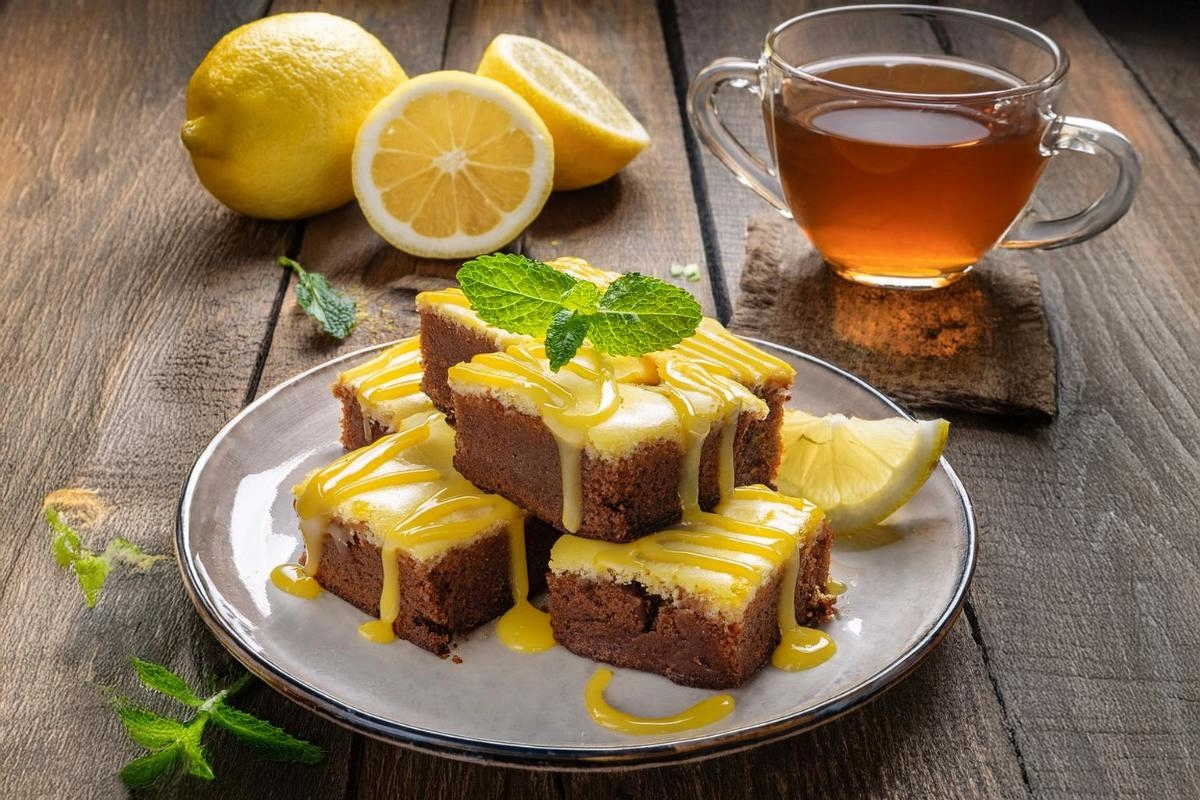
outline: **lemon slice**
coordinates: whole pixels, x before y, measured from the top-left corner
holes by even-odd
[[[353,155],[353,183],[356,196],[369,223],[390,244],[410,254],[436,258],[461,258],[494,251],[514,239],[538,215],[552,188],[554,153],[552,138],[535,111],[515,93],[498,82],[463,72],[442,70],[410,79],[381,101],[368,116],[358,134]]]
[[[498,80],[511,88],[529,102],[545,122],[554,139],[556,153],[554,186],[556,190],[575,189],[597,184],[616,174],[651,142],[644,128],[595,74],[560,51],[536,39],[502,33],[491,42],[478,65],[477,74]]]
[[[835,532],[850,532],[860,530],[883,520],[907,502],[927,480],[942,454],[950,426],[946,420],[916,421],[900,418],[866,420],[835,414],[819,418],[789,408],[785,414],[782,431],[784,449],[777,483],[781,492],[809,499],[822,508]]]

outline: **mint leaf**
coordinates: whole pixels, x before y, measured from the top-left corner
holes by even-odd
[[[600,290],[595,284],[581,280],[575,284],[563,299],[562,305],[565,309],[588,314],[595,312],[599,308]]]
[[[130,789],[143,788],[179,765],[190,775],[209,781],[214,780],[214,773],[208,761],[202,739],[207,723],[211,721],[253,747],[268,759],[313,764],[323,760],[324,751],[315,745],[292,736],[273,724],[226,705],[227,698],[242,690],[254,680],[248,671],[228,686],[203,700],[195,695],[185,681],[169,669],[156,663],[132,657],[131,662],[145,687],[170,696],[195,709],[195,715],[185,722],[179,722],[123,700],[116,704],[117,713],[133,740],[151,752],[129,763],[121,772],[121,778]]]
[[[204,702],[196,696],[187,683],[179,676],[161,665],[151,662],[132,657],[131,662],[135,669],[142,684],[148,688],[173,698],[184,704],[197,709]]]
[[[357,305],[351,298],[333,288],[326,277],[322,274],[305,270],[298,262],[286,257],[278,257],[278,264],[283,267],[292,269],[296,274],[298,279],[295,289],[297,302],[303,310],[319,324],[323,332],[340,341],[344,341],[357,326]]]
[[[155,750],[178,742],[187,735],[185,726],[177,721],[160,716],[142,707],[123,702],[117,708],[118,715],[133,740],[138,744],[150,750]]]
[[[72,565],[85,598],[85,603],[88,608],[93,608],[98,601],[100,593],[110,570],[110,563],[104,558],[85,551],[75,559]]]
[[[622,276],[612,283],[599,301],[600,311],[591,320],[589,337],[598,350],[611,355],[636,356],[672,347],[694,332],[702,317],[700,306],[693,296],[684,290],[654,278],[632,273]]]
[[[476,312],[484,321],[514,333],[535,336],[544,336],[556,313],[564,306],[564,300],[570,296],[575,303],[582,298],[576,285],[585,282],[522,255],[497,253],[492,255],[482,255],[464,264],[457,274],[461,288]]]
[[[203,729],[204,717],[198,717],[189,727],[196,728],[195,734],[181,741],[183,758],[187,772],[196,777],[209,781],[213,780],[215,776],[206,758],[203,747],[200,743],[200,736]]]
[[[59,567],[64,568],[72,564],[79,555],[81,548],[81,544],[77,534],[64,522],[56,509],[48,506],[45,510],[45,518],[52,531],[52,552]]]
[[[573,358],[587,336],[592,316],[564,308],[556,313],[546,334],[545,344],[551,370],[556,372]]]
[[[637,356],[671,347],[693,333],[702,318],[699,304],[688,292],[659,280],[633,273],[619,277],[603,292],[592,282],[580,280],[525,256],[498,253],[466,262],[458,273],[459,282],[471,306],[484,321],[514,333],[544,337],[552,372],[567,364],[588,337],[599,352],[619,356]]]
[[[123,783],[131,790],[146,788],[163,775],[173,771],[182,751],[182,745],[177,742],[159,750],[152,752],[129,763],[121,770],[120,777]]]
[[[164,560],[167,556],[148,553],[132,542],[122,537],[116,537],[109,542],[105,549],[104,556],[111,564],[119,562],[124,563],[141,571],[148,569],[155,563]]]
[[[311,743],[294,737],[271,723],[223,703],[218,703],[211,709],[211,721],[253,747],[264,757],[271,760],[294,761],[309,764],[319,763],[324,757],[324,751]]]

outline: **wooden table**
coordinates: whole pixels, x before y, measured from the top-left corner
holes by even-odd
[[[216,783],[182,779],[154,790],[162,796],[295,798],[343,796],[496,797],[1200,797],[1200,463],[1200,156],[1200,6],[1141,3],[1136,7],[997,1],[966,4],[1031,21],[1066,45],[1074,62],[1067,111],[1106,120],[1129,135],[1144,157],[1144,182],[1131,214],[1105,235],[1081,246],[1026,256],[1041,278],[1059,359],[1060,415],[1048,426],[958,417],[947,453],[974,499],[981,539],[979,565],[965,611],[939,649],[903,683],[857,713],[783,742],[704,763],[623,773],[557,774],[464,764],[381,744],[313,716],[259,684],[240,697],[241,705],[327,748],[327,760],[316,768],[264,762],[222,734],[209,738]],[[295,224],[263,223],[220,208],[198,185],[178,138],[187,79],[211,45],[231,28],[265,14],[305,8],[291,2],[41,3],[0,3],[0,52],[5,88],[0,123],[0,296],[5,297],[0,339],[13,346],[0,363],[4,534],[0,539],[0,777],[9,798],[120,795],[116,772],[139,751],[124,734],[101,688],[145,698],[128,664],[131,653],[162,662],[197,682],[229,671],[232,661],[200,623],[171,564],[112,578],[97,609],[86,610],[71,577],[54,567],[39,506],[46,493],[65,486],[96,488],[115,510],[88,538],[124,535],[157,552],[170,552],[179,490],[199,450],[240,408],[277,382],[339,353],[414,332],[413,294],[452,275],[455,265],[414,259],[381,244],[353,206]],[[321,8],[355,19],[384,40],[411,75],[444,67],[471,70],[490,38],[503,31],[537,35],[597,69],[646,125],[655,144],[617,179],[593,190],[557,195],[516,246],[539,258],[569,253],[660,275],[671,262],[700,262],[708,277],[691,286],[707,310],[727,318],[735,302],[746,216],[763,206],[699,149],[681,116],[681,97],[692,73],[715,56],[755,54],[768,25],[815,3],[540,2],[355,3],[332,0]],[[325,273],[365,304],[370,319],[341,347],[314,335],[273,259],[284,252]],[[1038,202],[1069,209],[1090,166],[1068,156],[1056,165]]]

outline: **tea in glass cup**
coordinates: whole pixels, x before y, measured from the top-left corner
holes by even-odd
[[[814,12],[783,23],[769,34],[759,63],[722,59],[702,70],[693,83],[688,108],[701,139],[744,182],[796,222],[835,272],[858,283],[899,288],[937,288],[961,278],[993,247],[1056,247],[1092,237],[1116,221],[1129,208],[1140,172],[1136,152],[1122,135],[1100,122],[1059,116],[1055,110],[1068,69],[1068,58],[1051,39],[1016,23],[976,12],[921,6],[853,6]],[[1005,238],[1023,211],[1051,155],[1064,148],[1108,156],[1117,167],[1112,189],[1084,212],[1062,221],[1024,220]],[[716,112],[715,93],[726,82],[761,95],[772,164],[763,163],[732,136]]]

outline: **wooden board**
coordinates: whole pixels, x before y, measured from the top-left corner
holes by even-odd
[[[1087,15],[1151,99],[1176,134],[1186,142],[1192,162],[1200,167],[1200,91],[1197,87],[1197,76],[1200,72],[1200,47],[1195,32],[1200,29],[1200,4],[1177,0],[1140,5],[1108,0],[1085,0],[1082,4]]]
[[[219,732],[208,739],[216,783],[181,780],[156,788],[156,797],[688,797],[1016,797],[1199,796],[1200,652],[1199,436],[1200,320],[1195,231],[1200,229],[1200,183],[1187,16],[1115,15],[1087,0],[1103,37],[1073,3],[994,0],[970,5],[1036,23],[1067,45],[1074,63],[1067,111],[1106,120],[1129,134],[1144,156],[1145,180],[1131,215],[1093,243],[1026,257],[1040,273],[1060,358],[1062,414],[1049,428],[957,418],[948,454],[973,496],[981,532],[981,559],[968,610],[936,653],[901,685],[856,714],[786,741],[696,765],[606,774],[550,774],[453,762],[366,740],[300,709],[258,684],[237,703],[328,749],[327,762],[311,768],[263,761]],[[140,5],[0,4],[0,63],[14,79],[0,123],[0,290],[10,301],[0,332],[13,346],[0,364],[0,400],[6,410],[0,465],[9,477],[0,492],[10,525],[0,540],[0,627],[6,673],[0,692],[0,761],[11,797],[119,796],[119,766],[140,753],[121,728],[101,687],[172,713],[174,708],[140,688],[127,661],[134,654],[163,662],[201,686],[234,666],[200,622],[169,562],[144,575],[114,574],[97,609],[86,611],[72,578],[54,567],[39,506],[45,493],[63,487],[93,487],[114,509],[105,522],[81,531],[90,543],[122,534],[157,552],[169,552],[179,488],[203,444],[248,400],[281,380],[339,353],[411,332],[414,292],[449,280],[456,265],[411,258],[381,244],[352,205],[299,225],[260,223],[226,212],[199,187],[177,138],[187,77],[221,34],[264,13],[263,5],[228,0],[147,10]],[[554,196],[544,215],[515,246],[544,257],[571,252],[607,265],[664,275],[671,261],[704,263],[703,219],[715,221],[707,243],[732,275],[740,261],[742,224],[761,203],[697,150],[691,179],[677,93],[700,65],[719,55],[755,56],[767,27],[802,7],[760,0],[728,8],[696,3],[523,3],[325,3],[322,8],[361,21],[391,48],[411,75],[443,66],[471,69],[491,36],[502,31],[535,34],[577,56],[608,80],[649,129],[656,143],[616,180],[599,188]],[[328,275],[362,300],[369,316],[346,345],[331,345],[294,306],[289,279],[273,262],[284,251]],[[1056,162],[1038,193],[1041,209],[1071,211],[1105,174],[1075,154]],[[687,284],[710,310],[722,307],[718,284]],[[292,1],[269,6],[271,13],[306,8]],[[757,121],[751,106],[738,124]]]
[[[144,575],[113,574],[96,610],[87,611],[72,577],[55,568],[40,507],[43,495],[63,487],[96,488],[114,510],[104,523],[82,532],[89,543],[124,535],[154,552],[170,554],[179,490],[199,450],[244,402],[281,279],[271,257],[289,246],[293,227],[252,221],[223,210],[198,186],[179,138],[186,81],[209,47],[226,31],[258,15],[258,3],[173,3],[171,20],[149,17],[136,3],[52,7],[6,4],[0,10],[0,54],[9,80],[0,132],[5,145],[0,180],[0,225],[6,245],[0,252],[0,289],[9,300],[0,329],[12,346],[0,365],[0,398],[6,411],[0,461],[8,478],[0,491],[9,526],[0,541],[0,641],[5,642],[5,677],[0,690],[0,749],[6,794],[19,798],[122,794],[116,772],[143,751],[130,741],[109,705],[104,687],[163,711],[180,712],[139,686],[128,660],[133,654],[165,663],[198,685],[230,669],[231,660],[207,633],[183,591],[173,558]],[[291,766],[256,762],[218,736],[213,738],[213,763],[228,787],[261,782],[260,796],[295,797],[309,779]],[[263,687],[247,692],[245,703],[330,747],[330,764],[344,763],[346,752],[315,718],[294,714]],[[183,784],[187,796],[204,795],[206,786]]]

